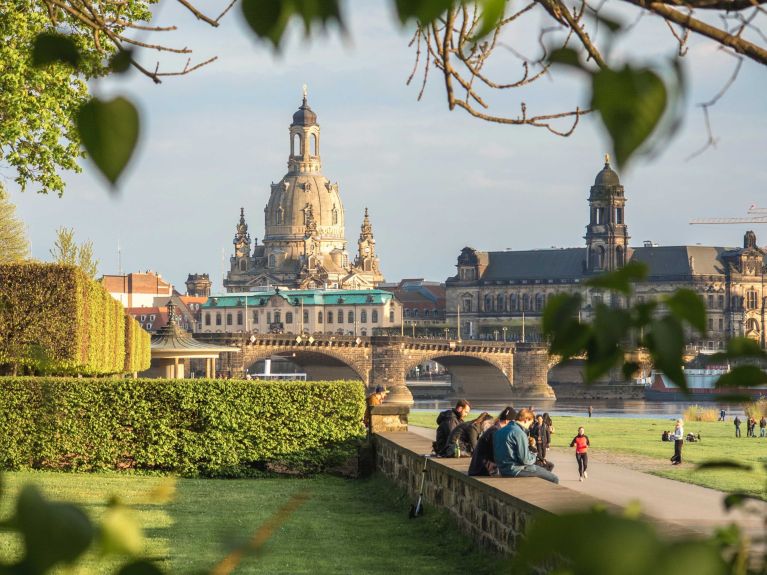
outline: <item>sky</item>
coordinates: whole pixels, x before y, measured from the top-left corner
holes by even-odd
[[[448,109],[442,79],[433,68],[422,101],[417,100],[419,86],[405,84],[414,62],[414,49],[407,47],[413,28],[399,26],[389,0],[346,2],[347,37],[334,31],[307,41],[298,28],[291,31],[286,49],[280,55],[248,32],[236,7],[213,29],[165,0],[156,16],[156,24],[177,24],[180,30],[154,40],[194,49],[194,62],[218,55],[218,61],[195,72],[157,84],[136,73],[90,85],[96,95],[129,94],[143,114],[141,142],[115,195],[87,160],[82,174],[66,174],[67,190],[62,198],[9,188],[20,217],[27,223],[33,258],[48,260],[58,226],[74,227],[78,240],[93,240],[101,274],[118,273],[118,244],[123,272],[155,270],[183,291],[187,273],[210,273],[215,292],[222,292],[222,266],[227,266],[240,207],[244,207],[251,235],[260,242],[264,232],[263,211],[273,182],[285,175],[289,149],[288,126],[301,101],[302,84],[307,83],[310,103],[321,127],[323,173],[340,187],[350,252],[353,256],[365,206],[369,208],[382,269],[387,281],[418,277],[442,281],[455,273],[456,258],[464,246],[490,251],[582,246],[588,216],[587,197],[609,144],[595,116],[586,116],[570,138],[559,138],[540,128],[492,125]],[[737,246],[748,228],[755,229],[760,245],[767,231],[757,225],[691,226],[690,218],[744,216],[750,204],[767,205],[767,167],[764,154],[767,123],[767,70],[746,62],[738,79],[710,112],[717,146],[694,158],[688,159],[708,138],[699,104],[712,98],[728,80],[736,61],[708,41],[695,39],[684,60],[690,84],[684,125],[656,157],[637,160],[620,174],[628,202],[625,215],[633,246],[649,239],[661,245],[695,244]],[[495,112],[512,114],[524,99],[530,112],[553,112],[587,105],[586,84],[580,76],[557,70],[528,90],[488,96]],[[644,17],[615,48],[615,58],[661,58],[673,55],[676,45],[662,22]],[[536,14],[507,40],[528,55],[536,55]],[[501,79],[518,77],[519,64],[509,57],[491,69]],[[637,14],[608,1],[604,9],[629,23]],[[183,60],[163,59],[166,69],[183,66]]]

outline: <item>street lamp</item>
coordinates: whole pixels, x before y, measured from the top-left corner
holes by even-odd
[[[499,332],[498,330],[494,330],[494,335],[495,341],[498,341],[498,336]]]
[[[446,341],[448,338],[448,336],[449,328],[444,328],[445,336]]]
[[[509,328],[505,326],[502,328],[503,336],[503,342],[506,342],[506,333],[508,329]]]

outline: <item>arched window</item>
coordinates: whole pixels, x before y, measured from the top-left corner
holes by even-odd
[[[349,310],[347,314],[347,323],[352,324],[356,321],[355,320],[354,311]]]
[[[760,331],[759,326],[759,321],[753,318],[751,318],[746,321],[746,331],[749,332],[754,332],[758,333]]]
[[[484,299],[484,311],[487,312],[492,310],[492,305],[493,301],[491,295],[486,295]]]
[[[246,269],[246,259],[245,261],[244,259],[240,261],[240,271],[245,271]]]
[[[542,311],[544,304],[544,294],[540,293],[538,293],[535,297],[535,311]]]
[[[274,314],[274,323],[281,323],[281,312],[279,311],[275,311]]]
[[[360,314],[360,322],[363,323],[367,323],[368,318],[367,317],[367,312],[366,310],[362,310]]]
[[[394,323],[395,321],[395,314],[394,309],[391,309],[389,313],[389,321],[390,323]]]
[[[618,246],[616,249],[616,263],[617,267],[623,267],[625,262],[625,259],[624,250],[622,246]]]
[[[309,312],[306,310],[304,310],[303,315],[303,320],[304,324],[309,323]]]
[[[522,296],[522,311],[529,311],[530,309],[530,304],[529,306],[530,300],[529,295],[525,292]]]
[[[294,134],[291,150],[293,156],[301,156],[303,155],[302,151],[301,138],[300,134]]]
[[[258,310],[254,310],[252,314],[254,324],[258,324],[259,322],[259,315]]]
[[[211,317],[210,313],[206,313],[205,318],[205,324],[206,326],[210,326],[211,324]]]
[[[233,315],[230,313],[228,313],[226,317],[226,321],[227,325],[232,325],[233,321]]]
[[[222,325],[222,317],[220,313],[217,313],[216,316],[216,325],[218,326]]]
[[[286,312],[285,318],[285,322],[288,324],[292,324],[293,322],[293,313],[291,312]]]
[[[310,155],[314,156],[318,156],[317,138],[316,134],[312,133],[310,136]]]
[[[331,213],[331,217],[332,225],[337,225],[338,223],[338,211],[335,205],[334,204]]]
[[[500,312],[504,311],[505,309],[505,298],[503,294],[498,294],[496,300],[496,310]]]
[[[465,312],[472,312],[472,298],[469,296],[465,296],[462,300],[462,311]]]
[[[514,312],[519,310],[518,309],[518,305],[519,303],[517,294],[510,294],[509,297],[509,303],[510,311]]]
[[[268,259],[268,264],[270,268],[274,268],[275,266],[276,260],[275,255],[271,254]]]
[[[328,324],[332,324],[333,322],[333,313],[332,311],[328,311],[327,314],[327,322]]]
[[[410,318],[411,312],[409,308],[405,308],[404,311],[404,317],[406,318]]]
[[[377,310],[373,310],[371,314],[371,320],[373,324],[378,323],[379,319],[379,315]]]
[[[285,221],[285,211],[283,207],[282,206],[278,206],[277,213],[276,212],[277,225],[283,225]]]
[[[238,311],[237,314],[237,325],[243,325],[243,313],[242,311]]]
[[[424,318],[429,318],[430,316],[430,310],[426,309],[425,311],[424,309]]]
[[[418,309],[414,309],[413,312],[413,318],[418,318],[419,316],[419,311]]]
[[[318,313],[317,319],[318,317],[317,322],[318,324],[322,324],[323,322],[323,313],[324,312],[320,311]]]
[[[337,317],[339,325],[344,323],[344,314],[342,309],[339,309],[337,313]]]

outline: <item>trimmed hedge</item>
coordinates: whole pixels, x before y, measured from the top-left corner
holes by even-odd
[[[141,327],[139,323],[132,317],[125,315],[125,334],[124,338],[125,352],[124,373],[135,373],[149,369],[151,360],[151,335]]]
[[[330,463],[342,447],[361,437],[364,431],[361,425],[365,402],[363,384],[356,381],[313,382],[295,381],[104,379],[39,377],[35,378],[0,378],[0,468],[12,470],[34,468],[87,471],[134,469],[181,473],[187,475],[242,476],[264,469],[270,461],[307,472],[320,470]]]
[[[77,266],[23,262],[0,265],[0,367],[9,365],[13,373],[24,370],[40,373],[103,375],[121,373],[129,363],[126,359],[126,346],[137,346],[132,352],[139,366],[146,365],[145,356],[150,353],[148,337],[139,336],[138,342],[128,342],[125,314],[122,305],[112,297],[101,284],[89,279]]]

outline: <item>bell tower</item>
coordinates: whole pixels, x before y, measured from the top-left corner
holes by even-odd
[[[587,248],[586,268],[588,272],[597,273],[613,271],[623,267],[629,258],[628,249],[629,237],[625,220],[625,194],[617,173],[611,168],[609,155],[605,155],[605,165],[597,175],[588,199],[590,215],[585,237]]]
[[[301,107],[294,114],[290,129],[290,156],[288,162],[288,170],[290,174],[317,174],[321,173],[320,148],[320,129],[317,123],[317,114],[308,106],[308,94],[307,87],[304,83],[303,90],[303,101]]]

